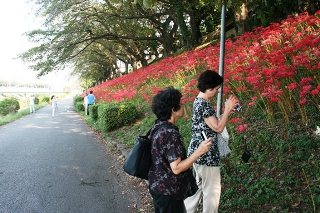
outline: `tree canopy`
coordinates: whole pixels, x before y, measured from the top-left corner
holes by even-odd
[[[201,0],[137,0],[133,1],[127,0],[32,0],[38,7],[37,15],[45,17],[44,26],[27,33],[27,37],[37,45],[19,56],[24,60],[30,62],[31,68],[38,72],[38,76],[44,75],[54,70],[62,69],[69,64],[74,65],[74,73],[79,74],[81,78],[91,82],[100,82],[127,73],[130,65],[135,70],[139,64],[147,66],[152,60],[174,54],[178,51],[190,49],[200,44],[203,37],[218,30],[220,22],[220,9],[221,1]],[[245,30],[250,30],[253,26],[266,25],[272,21],[280,19],[291,13],[307,9],[312,12],[319,8],[319,1],[311,0],[302,2],[287,0],[272,0],[268,1],[258,0],[231,0],[224,2],[227,6],[227,16],[237,30],[240,26]],[[119,68],[119,61],[125,65],[125,70]]]

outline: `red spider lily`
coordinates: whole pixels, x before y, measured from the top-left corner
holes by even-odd
[[[238,117],[233,117],[235,118],[231,118],[229,121],[229,122],[234,124],[242,122],[242,119]]]
[[[242,133],[246,131],[248,127],[248,124],[242,124],[236,127],[236,131],[239,133]]]
[[[305,96],[309,93],[310,93],[311,89],[312,89],[312,85],[306,85],[304,86],[303,86],[300,92],[300,97],[304,97]]]
[[[298,83],[294,82],[292,83],[291,83],[287,86],[288,90],[292,91],[293,90],[297,88],[298,88],[299,84],[298,86]]]
[[[250,102],[246,105],[248,105],[250,107],[255,105],[257,103],[254,101]]]
[[[247,91],[247,87],[245,86],[239,86],[236,88],[236,92],[239,93]]]
[[[314,80],[310,77],[306,77],[308,78],[303,78],[300,80],[300,84],[302,85],[306,85],[311,84],[309,83],[313,81]]]
[[[147,103],[151,103],[151,99],[152,97],[148,94],[144,93],[143,95],[142,93],[143,98]]]
[[[302,98],[301,100],[300,98],[299,104],[301,105],[305,105],[307,103],[307,99],[306,98]]]
[[[274,102],[278,102],[280,99],[281,94],[282,96],[283,90],[276,87],[277,86],[272,86],[270,87],[265,88],[263,92],[261,94],[262,96],[267,97],[269,101]]]
[[[253,101],[255,101],[259,98],[255,96],[251,97],[252,102]]]
[[[154,95],[158,93],[159,91],[164,90],[162,88],[154,87],[152,87],[151,90],[152,94]]]
[[[315,89],[311,91],[310,94],[315,96],[316,95],[320,94],[319,93],[319,89]]]

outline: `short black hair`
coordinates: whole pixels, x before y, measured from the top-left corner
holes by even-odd
[[[91,94],[94,92],[91,90],[90,93]]]
[[[158,120],[164,121],[169,120],[172,114],[172,110],[177,111],[181,108],[180,102],[181,100],[182,95],[180,91],[171,87],[169,87],[159,92],[153,97],[151,109],[156,116]]]
[[[207,70],[200,74],[200,75],[198,79],[198,86],[197,84],[198,89],[202,92],[204,92],[208,89],[211,89],[216,87],[222,84],[223,82],[223,78],[216,72],[212,70]]]

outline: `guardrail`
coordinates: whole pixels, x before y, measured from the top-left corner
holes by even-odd
[[[65,92],[63,90],[59,90],[48,88],[42,88],[24,87],[0,87],[0,93],[36,93],[34,94],[43,93],[61,93]]]

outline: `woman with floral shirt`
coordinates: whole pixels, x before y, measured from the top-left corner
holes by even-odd
[[[194,195],[186,199],[185,202],[186,209],[188,213],[195,213],[201,198],[203,195],[203,213],[214,213],[218,212],[218,209],[221,191],[220,174],[220,160],[216,137],[217,132],[222,132],[225,127],[229,117],[238,101],[236,97],[232,95],[226,102],[224,112],[220,119],[217,119],[215,110],[210,102],[216,95],[220,86],[223,82],[223,78],[215,71],[207,70],[200,74],[198,81],[198,88],[200,91],[193,104],[192,127],[192,137],[188,149],[188,155],[191,156],[198,148],[202,140],[201,132],[204,131],[207,137],[212,139],[213,145],[208,152],[203,155],[194,163],[193,167],[196,174],[196,178],[199,189]]]
[[[152,196],[155,210],[156,213],[182,213],[186,211],[183,200],[186,198],[187,186],[192,174],[189,169],[196,160],[202,155],[208,151],[212,144],[211,139],[207,139],[199,144],[199,148],[194,151],[194,153],[187,158],[181,135],[177,126],[175,126],[176,121],[184,115],[184,112],[180,102],[182,94],[177,90],[171,87],[159,92],[158,94],[154,96],[152,104],[152,110],[157,118],[157,122],[151,132],[150,137],[152,141],[151,153],[152,155],[152,165],[148,175],[149,185],[149,189]]]

